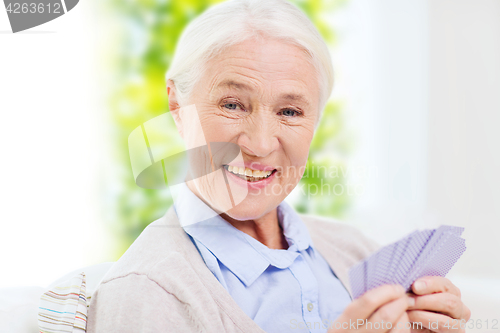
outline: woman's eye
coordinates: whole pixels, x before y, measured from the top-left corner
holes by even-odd
[[[291,117],[295,116],[299,114],[296,110],[290,109],[285,109],[281,111],[282,115],[289,117]]]
[[[235,110],[239,107],[238,104],[234,103],[227,103],[223,104],[224,107],[231,110]]]

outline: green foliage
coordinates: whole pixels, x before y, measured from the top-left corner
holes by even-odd
[[[110,20],[118,20],[119,35],[106,52],[111,53],[112,88],[109,104],[111,115],[114,153],[113,160],[114,179],[108,180],[107,188],[114,188],[105,209],[113,211],[107,218],[119,240],[119,246],[115,254],[116,259],[123,253],[149,223],[162,216],[173,202],[167,190],[149,190],[138,187],[134,182],[128,152],[128,135],[137,127],[146,121],[168,111],[167,94],[164,75],[172,59],[177,41],[185,26],[194,18],[210,6],[221,0],[111,0],[109,4]],[[327,168],[334,166],[343,167],[342,163],[327,153],[333,151],[347,152],[349,148],[348,141],[343,134],[342,108],[338,105],[329,103],[324,111],[323,119],[316,133],[312,144],[306,172],[309,176],[302,178],[301,185],[309,186],[320,186],[325,183],[334,186],[345,181],[344,177],[330,177],[324,172],[318,175],[311,173],[320,166]],[[306,13],[315,24],[327,42],[334,43],[335,35],[328,27],[325,16],[343,4],[346,0],[294,0],[293,2]],[[299,211],[334,216],[340,216],[349,203],[347,195],[343,194],[338,196],[311,195],[309,200],[298,200],[295,206]],[[176,131],[172,126],[168,131]]]

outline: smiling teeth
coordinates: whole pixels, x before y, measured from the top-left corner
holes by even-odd
[[[272,171],[253,170],[253,169],[241,167],[233,166],[229,165],[226,169],[234,174],[251,177],[260,178],[265,178],[271,175]]]

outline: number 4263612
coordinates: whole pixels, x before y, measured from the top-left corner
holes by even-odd
[[[23,14],[30,13],[50,13],[61,14],[61,3],[56,3],[52,4],[50,3],[46,4],[40,3],[9,3],[6,9],[8,13],[20,14],[25,13]]]
[[[471,319],[466,322],[462,318],[462,320],[453,319],[451,322],[447,321],[444,325],[444,327],[452,330],[455,329],[466,329],[464,328],[471,329],[500,329],[498,324],[499,320],[497,319],[486,320],[478,319]]]

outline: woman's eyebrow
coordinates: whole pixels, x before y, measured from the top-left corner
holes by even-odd
[[[214,91],[216,89],[227,88],[231,88],[239,90],[253,90],[251,86],[247,84],[238,82],[230,79],[226,80],[224,80],[214,87]]]
[[[233,89],[237,90],[254,91],[253,87],[245,83],[239,82],[231,79],[227,79],[222,81],[213,88],[212,91],[225,88]],[[284,93],[279,96],[279,100],[285,100],[290,102],[300,103],[304,104],[309,107],[311,104],[308,98],[302,94],[292,93]]]
[[[280,96],[282,100],[283,99],[289,101],[297,102],[305,104],[308,106],[310,106],[311,105],[309,101],[305,96],[301,94],[296,94],[288,93]]]

